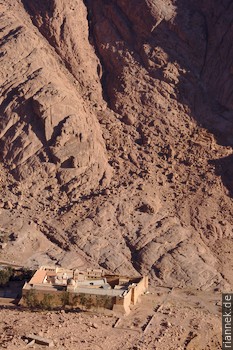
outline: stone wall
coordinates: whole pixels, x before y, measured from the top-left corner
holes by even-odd
[[[143,278],[137,284],[133,289],[132,287],[132,296],[131,301],[134,306],[137,303],[139,296],[145,293],[148,289],[148,276],[143,276]]]
[[[39,308],[50,309],[63,307],[80,308],[90,309],[91,308],[102,308],[112,310],[116,297],[112,296],[91,294],[85,293],[72,293],[64,290],[62,291],[58,291],[50,289],[23,289],[22,298],[20,304],[24,306],[35,308]]]

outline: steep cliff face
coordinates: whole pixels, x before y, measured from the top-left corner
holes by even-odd
[[[58,54],[62,59],[66,67],[71,73],[77,81],[80,86],[79,90],[86,100],[99,107],[102,103],[102,91],[100,82],[101,74],[101,67],[92,47],[89,42],[89,32],[87,17],[87,10],[83,1],[77,0],[70,0],[65,2],[57,0],[50,1],[49,4],[46,0],[40,1],[33,1],[23,0],[23,4],[31,16],[32,21],[42,34],[55,49]]]
[[[152,280],[168,285],[181,286],[192,285],[199,288],[223,288],[233,283],[230,271],[233,262],[229,256],[225,266],[222,261],[232,246],[232,199],[231,130],[232,126],[231,85],[231,2],[167,1],[140,0],[136,3],[123,0],[63,1],[14,0],[0,5],[3,9],[1,60],[3,65],[2,75],[1,134],[2,163],[11,170],[16,179],[8,180],[2,171],[5,182],[12,181],[18,189],[10,193],[6,188],[3,196],[16,202],[20,190],[23,204],[33,197],[30,207],[13,205],[10,214],[37,222],[37,228],[56,244],[70,251],[67,257],[82,255],[83,259],[116,272],[127,273],[150,273]],[[61,262],[53,251],[46,254],[51,258]],[[66,258],[67,265],[76,264]],[[10,212],[6,208],[2,215]]]
[[[5,6],[2,18],[2,58],[1,83],[2,87],[1,108],[1,150],[2,160],[20,181],[24,181],[28,187],[32,187],[32,191],[40,190],[51,185],[55,190],[58,186],[74,199],[81,192],[88,193],[99,186],[109,167],[100,128],[93,112],[84,99],[76,80],[63,65],[61,59],[35,28],[21,6],[19,14],[15,17],[14,8],[10,10]]]
[[[233,98],[232,95],[232,81],[233,77],[232,72],[232,47],[231,43],[232,39],[232,11],[233,5],[231,1],[222,1],[210,2],[211,1],[202,4],[203,12],[205,13],[207,30],[206,51],[205,60],[203,70],[203,79],[208,85],[208,87],[222,107],[226,109],[225,112],[231,111],[233,106],[232,103]],[[220,122],[224,124],[223,117]]]
[[[94,2],[87,1],[90,15],[91,30],[103,68],[106,93],[109,105],[117,114],[131,138],[130,146],[126,141],[122,149],[135,168],[128,171],[132,176],[150,184],[151,188],[157,188],[162,205],[153,219],[158,222],[143,234],[143,239],[131,236],[130,245],[134,248],[133,253],[137,262],[141,261],[141,266],[146,266],[169,283],[174,283],[174,277],[184,281],[197,279],[195,284],[204,282],[201,275],[205,275],[207,283],[217,276],[212,268],[217,265],[215,248],[210,248],[214,242],[231,237],[231,219],[230,210],[232,203],[220,180],[216,175],[222,175],[223,184],[231,191],[230,177],[232,172],[229,163],[232,148],[220,146],[232,144],[228,140],[231,128],[231,121],[224,121],[220,111],[226,108],[224,89],[230,94],[230,90],[223,83],[228,76],[229,59],[226,53],[223,61],[213,53],[220,51],[230,53],[231,46],[229,38],[222,40],[223,33],[228,33],[232,17],[229,13],[229,4],[176,1],[177,2],[145,1],[138,1],[136,5],[122,0],[111,2],[98,0]],[[169,214],[179,219],[175,239],[171,233],[176,231],[170,217],[167,221],[169,227],[165,228],[162,223]],[[168,230],[172,246],[169,248],[164,246]],[[159,244],[159,232],[163,232],[162,245]],[[218,137],[219,145],[212,134],[208,130]],[[188,229],[188,233],[182,230],[183,225]],[[163,225],[160,231],[157,226]],[[222,32],[216,37],[216,32]],[[200,125],[206,126],[206,131]],[[209,262],[203,256],[208,256]]]

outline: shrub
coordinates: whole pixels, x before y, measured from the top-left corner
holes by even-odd
[[[0,271],[0,287],[7,285],[10,279],[13,274],[13,269],[10,267],[6,267],[8,268],[5,268],[1,270]]]
[[[5,232],[0,232],[0,243],[7,243],[9,240],[9,234]]]
[[[62,293],[61,298],[62,306],[64,307],[68,305],[70,305],[70,296],[69,292],[66,291]]]
[[[35,290],[32,289],[28,291],[23,297],[23,298],[25,301],[27,307],[34,309],[34,308],[38,308],[39,304],[35,291]]]
[[[43,310],[51,310],[52,308],[52,304],[53,296],[50,294],[46,294],[43,296],[43,300],[41,302],[40,300],[39,307]]]

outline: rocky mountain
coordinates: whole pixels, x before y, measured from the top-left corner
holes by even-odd
[[[1,14],[1,104],[0,108],[1,184],[2,200],[0,218],[2,236],[7,244],[1,252],[0,259],[28,265],[56,262],[68,266],[100,266],[116,273],[150,273],[151,283],[171,286],[191,286],[202,289],[214,288],[220,290],[230,288],[233,283],[232,269],[233,265],[232,174],[232,122],[233,112],[232,37],[233,5],[231,1],[140,0],[136,1],[109,0],[0,0]]]

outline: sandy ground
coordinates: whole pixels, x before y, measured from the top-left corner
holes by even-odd
[[[163,288],[156,288],[148,294],[141,297],[141,302],[132,308],[131,313],[127,316],[122,317],[114,328],[118,318],[114,316],[108,316],[90,312],[52,311],[32,312],[8,305],[1,305],[0,318],[0,348],[11,350],[19,350],[28,348],[43,349],[47,347],[36,345],[29,347],[22,338],[27,335],[33,333],[53,340],[57,350],[68,349],[73,350],[80,349],[84,350],[91,349],[119,349],[144,350],[148,349],[167,350],[221,349],[221,294],[186,290]]]

